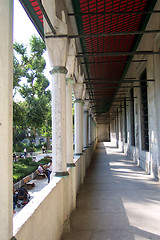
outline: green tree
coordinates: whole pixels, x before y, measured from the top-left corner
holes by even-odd
[[[51,95],[50,90],[48,90],[49,83],[48,79],[44,75],[44,71],[46,64],[43,55],[46,49],[44,42],[39,38],[35,36],[32,36],[29,42],[29,47],[27,47],[22,44],[14,43],[14,96],[19,93],[23,100],[23,102],[14,102],[14,106],[13,110],[14,116],[13,120],[15,133],[17,134],[17,130],[19,131],[19,135],[22,130],[27,131],[27,129],[30,129],[31,135],[34,136],[35,132],[39,132],[44,135],[44,131],[46,135],[51,136],[51,121],[48,119],[51,115]],[[16,138],[13,139],[16,140]]]

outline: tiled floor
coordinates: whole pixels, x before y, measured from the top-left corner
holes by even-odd
[[[88,170],[84,185],[81,186],[77,197],[77,207],[70,216],[70,232],[64,233],[61,240],[146,240],[144,239],[160,240],[160,183],[153,180],[150,176],[146,175],[142,169],[135,165],[132,161],[128,160],[126,156],[108,143],[99,143],[95,152],[94,158],[90,167]]]

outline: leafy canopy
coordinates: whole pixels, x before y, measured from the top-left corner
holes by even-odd
[[[49,89],[49,83],[48,79],[44,76],[44,71],[46,64],[45,60],[43,56],[44,52],[46,51],[46,47],[43,41],[38,37],[32,36],[29,42],[29,47],[25,46],[16,42],[14,44],[14,55],[13,62],[14,68],[13,75],[14,85],[13,83],[14,93],[14,97],[18,92],[23,100],[18,102],[14,101],[13,106],[13,115],[14,129],[16,133],[19,132],[19,136],[22,129],[25,131],[28,129],[39,132],[42,134],[51,135],[51,93]]]

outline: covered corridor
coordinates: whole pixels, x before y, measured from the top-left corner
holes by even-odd
[[[97,146],[91,165],[87,172],[84,185],[81,185],[77,198],[77,208],[72,212],[70,220],[70,231],[63,234],[62,240],[140,240],[145,239],[160,240],[160,229],[159,225],[160,221],[160,214],[159,216],[160,208],[160,185],[151,176],[146,174],[143,170],[132,161],[128,159],[125,154],[121,153],[112,143],[104,143],[100,142]]]
[[[1,192],[0,211],[1,240],[60,240],[65,229],[69,227],[68,223],[71,212],[71,232],[63,235],[63,240],[75,239],[94,240],[106,240],[160,239],[159,214],[160,187],[158,181],[160,177],[160,48],[160,0],[91,0],[20,0],[25,10],[35,26],[46,45],[51,66],[52,102],[52,148],[53,170],[50,183],[31,201],[13,218],[13,163],[12,158],[13,134],[13,100],[12,96],[13,82],[13,0],[1,0],[0,17],[1,22],[0,31],[1,35],[0,44],[0,60],[1,64],[0,79],[0,136],[1,148],[0,155],[1,165],[0,188],[4,190]],[[112,146],[97,145],[97,142],[112,142]],[[74,120],[73,122],[72,98],[74,94]],[[124,157],[128,155],[131,161]],[[91,167],[85,175],[91,162]],[[73,142],[75,147],[73,152]]]

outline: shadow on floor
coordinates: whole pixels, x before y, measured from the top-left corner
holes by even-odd
[[[144,174],[144,172],[123,154],[114,154],[115,149],[113,148],[111,154],[111,145],[109,150],[110,154],[107,155],[108,147],[104,147],[103,143],[99,143],[94,155],[91,166],[87,171],[85,182],[80,188],[77,197],[77,207],[72,213],[70,219],[70,232],[64,233],[61,240],[138,240],[151,239],[156,240],[160,239],[160,230],[159,226],[160,218],[159,214],[160,210],[160,188],[158,183],[152,180],[150,176]]]

